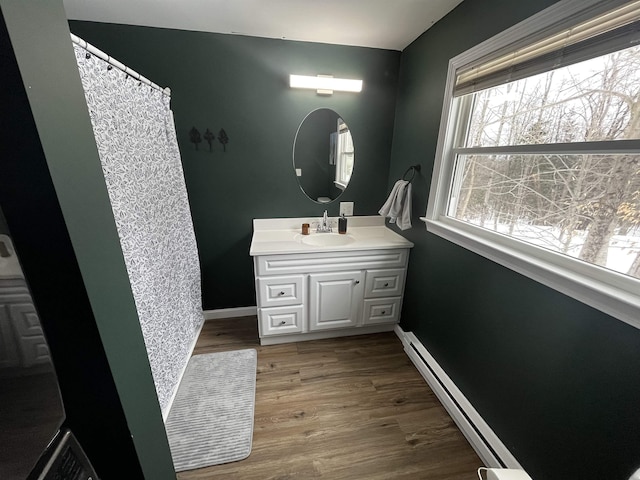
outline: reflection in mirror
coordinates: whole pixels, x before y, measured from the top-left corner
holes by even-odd
[[[310,199],[319,203],[328,203],[338,198],[346,188],[349,182],[353,171],[355,154],[352,137],[348,126],[337,113],[330,109],[323,108],[312,111],[304,118],[299,127],[294,142],[294,150],[293,154],[294,166],[300,188]]]

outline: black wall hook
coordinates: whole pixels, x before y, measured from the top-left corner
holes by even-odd
[[[402,181],[403,180],[411,182],[413,179],[415,175],[416,171],[420,173],[421,167],[420,163],[409,167],[405,172],[402,177]],[[411,176],[409,179],[405,178],[409,172],[411,172]]]

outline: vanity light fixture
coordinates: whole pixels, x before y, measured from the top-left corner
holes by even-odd
[[[325,75],[310,76],[296,75],[290,74],[290,88],[300,88],[316,90],[318,94],[329,95],[333,94],[333,91],[358,92],[362,90],[363,81],[355,79],[343,79]]]

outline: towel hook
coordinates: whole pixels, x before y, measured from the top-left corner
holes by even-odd
[[[402,180],[409,181],[410,183],[413,179],[417,170],[417,172],[420,172],[421,168],[421,164],[416,164],[411,166],[407,169],[403,175]],[[405,178],[410,171],[412,176],[408,179]]]

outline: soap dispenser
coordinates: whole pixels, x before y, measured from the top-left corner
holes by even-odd
[[[341,234],[346,234],[347,230],[347,219],[343,213],[342,215],[338,220],[338,233]]]

